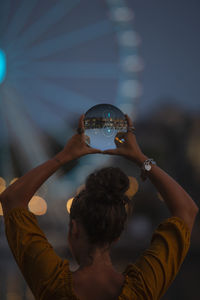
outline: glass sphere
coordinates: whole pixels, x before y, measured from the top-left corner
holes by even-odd
[[[118,134],[122,132],[127,132],[127,122],[125,116],[121,110],[114,106],[110,104],[100,104],[94,106],[88,110],[85,114],[84,124],[85,128],[86,143],[92,147],[102,150],[114,149],[118,145],[124,142],[123,138]]]

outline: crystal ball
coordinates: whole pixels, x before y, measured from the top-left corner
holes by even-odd
[[[100,104],[94,106],[88,110],[85,114],[84,122],[85,130],[85,135],[86,143],[90,146],[102,150],[115,149],[119,144],[124,142],[124,138],[118,137],[119,133],[123,132],[127,132],[127,122],[124,114],[121,110],[114,106],[110,104]]]

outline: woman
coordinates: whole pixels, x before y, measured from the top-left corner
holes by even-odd
[[[128,130],[124,137],[125,141],[112,150],[102,151],[87,146],[85,142],[83,119],[84,115],[80,117],[78,133],[69,140],[64,149],[51,159],[27,173],[5,191],[1,196],[1,201],[4,213],[7,239],[14,256],[24,276],[36,299],[77,299],[81,300],[134,299],[160,299],[170,285],[177,273],[189,248],[190,235],[198,209],[195,203],[179,184],[144,155],[137,143],[132,122],[127,115]],[[85,188],[75,198],[71,208],[68,241],[72,253],[80,266],[75,272],[70,272],[68,261],[57,256],[41,230],[38,226],[36,218],[28,209],[28,202],[45,180],[66,163],[85,155],[97,153],[115,155],[121,155],[142,168],[143,178],[148,177],[164,199],[172,217],[166,220],[158,227],[153,236],[150,246],[138,259],[134,264],[130,264],[123,273],[118,273],[112,264],[109,253],[110,245],[118,240],[123,229],[126,218],[125,206],[127,199],[125,192],[128,188],[128,178],[119,168],[105,168],[90,175],[87,179]]]

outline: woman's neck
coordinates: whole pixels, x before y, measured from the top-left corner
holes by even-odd
[[[89,270],[96,269],[94,270],[107,269],[113,269],[112,261],[111,260],[109,250],[99,249],[101,248],[97,248],[91,253],[84,253],[84,250],[81,254],[79,258],[79,266],[80,264],[79,270]]]

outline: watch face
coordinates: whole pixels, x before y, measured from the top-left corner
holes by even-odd
[[[145,165],[145,169],[146,171],[150,171],[151,169],[151,165],[149,164],[147,165]]]

